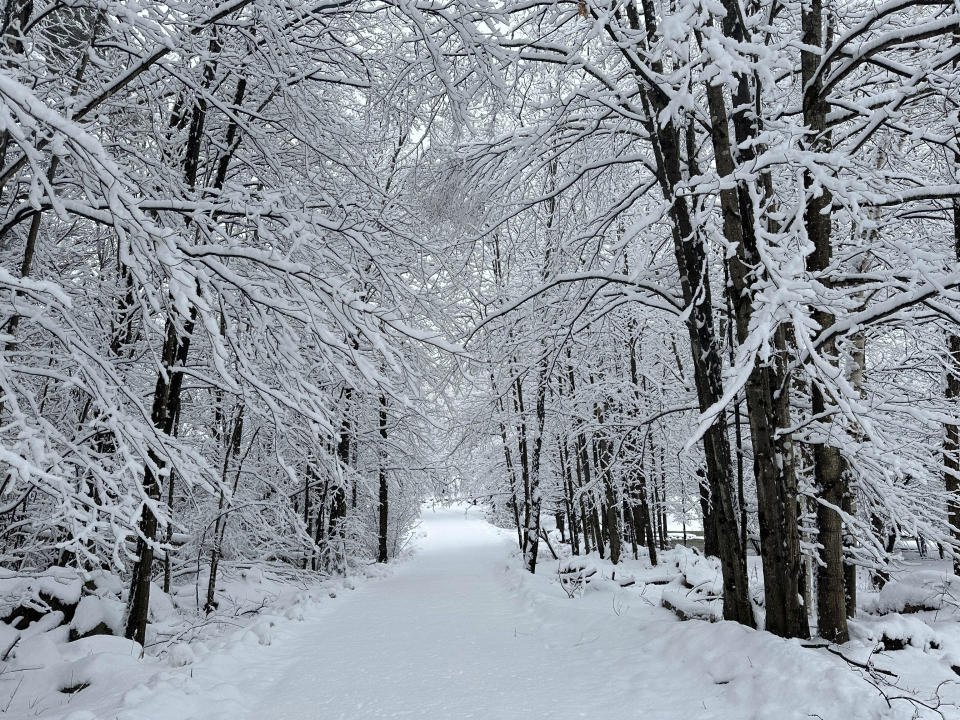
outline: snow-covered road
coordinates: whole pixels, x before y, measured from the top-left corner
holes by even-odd
[[[376,720],[386,718],[421,720],[573,720],[577,718],[679,720],[688,718],[733,720],[820,717],[825,720],[886,717],[888,708],[871,688],[837,664],[785,641],[732,624],[681,623],[638,591],[592,592],[575,601],[565,597],[550,575],[554,564],[546,557],[536,578],[506,567],[512,536],[485,523],[476,509],[426,510],[416,552],[386,577],[368,581],[304,611],[303,622],[280,621],[266,632],[270,643],[263,646],[251,632],[230,651],[211,653],[188,668],[177,669],[125,695],[124,710],[97,716],[120,720]],[[91,720],[88,714],[70,720]]]
[[[233,707],[223,717],[263,720],[370,720],[382,718],[412,718],[420,720],[535,718],[618,718],[659,717],[652,710],[676,709],[676,698],[669,698],[670,672],[656,678],[654,684],[623,665],[617,627],[610,627],[610,636],[565,634],[533,613],[509,585],[504,565],[511,539],[477,517],[452,509],[424,513],[423,529],[426,534],[413,557],[388,578],[366,584],[346,597],[341,605],[315,624],[295,624],[264,649],[257,663],[243,669],[242,693],[251,699],[239,716]],[[642,687],[657,688],[645,700],[639,701]]]
[[[425,511],[416,554],[385,578],[367,582],[307,614],[304,621],[279,623],[268,647],[253,644],[230,653],[212,654],[191,668],[188,682],[171,677],[137,697],[117,716],[126,720],[173,718],[204,720],[362,720],[405,718],[420,720],[571,718],[673,718],[683,705],[705,712],[700,699],[683,702],[690,689],[679,669],[663,663],[654,678],[649,669],[624,665],[624,651],[638,650],[643,638],[634,632],[627,637],[612,608],[604,613],[604,622],[571,627],[534,609],[511,584],[517,573],[504,571],[512,537],[483,522],[476,509],[466,513],[462,509]]]

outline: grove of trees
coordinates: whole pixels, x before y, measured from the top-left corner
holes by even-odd
[[[351,563],[389,560],[413,524],[420,500],[455,480],[513,526],[529,572],[541,562],[542,516],[553,515],[573,553],[647,554],[653,564],[679,524],[722,562],[725,618],[785,636],[844,641],[858,583],[883,583],[899,537],[921,538],[960,563],[960,10],[954,0],[866,2],[695,0],[219,1],[3,0],[0,34],[0,343],[0,567],[28,575],[54,565],[121,572],[127,584],[125,635],[143,643],[153,582],[165,589],[203,564],[210,578],[201,611],[216,608],[216,575],[221,561],[274,563],[316,573],[343,573]],[[761,555],[762,580],[747,577],[748,550]]]

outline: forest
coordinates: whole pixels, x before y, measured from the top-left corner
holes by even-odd
[[[65,647],[99,636],[136,644],[140,656],[189,665],[193,645],[260,617],[286,593],[381,582],[422,540],[447,536],[446,514],[427,524],[428,502],[479,512],[512,543],[515,582],[584,600],[588,586],[656,587],[657,617],[680,628],[702,621],[816,658],[885,699],[875,716],[960,717],[960,625],[960,4],[947,0],[0,0],[0,710],[58,718],[58,703],[35,704],[44,693],[81,699],[92,681],[23,680],[72,659]],[[875,666],[877,646],[935,657],[944,674],[893,682],[906,660]]]

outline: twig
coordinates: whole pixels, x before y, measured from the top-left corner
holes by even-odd
[[[832,647],[828,644],[818,644],[813,643],[809,644],[802,644],[802,647],[814,649],[824,649],[833,654],[839,657],[849,664],[866,670],[873,673],[873,672],[891,677],[898,677],[896,673],[879,668],[868,662],[862,663],[846,656],[838,650]]]
[[[19,642],[22,636],[18,634],[11,645],[7,648],[0,659],[0,661],[6,661],[9,655]]]

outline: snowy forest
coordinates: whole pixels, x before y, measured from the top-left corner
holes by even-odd
[[[404,716],[405,701],[425,718],[467,718],[456,697],[495,718],[960,718],[960,3],[947,0],[0,0],[0,710],[22,718],[374,718]],[[319,688],[282,716],[248,699],[273,693],[263,669],[302,653]],[[208,666],[239,689],[227,699],[202,684]],[[472,660],[437,659],[454,642],[480,648]],[[350,654],[371,626],[369,658]],[[576,649],[580,636],[598,637],[587,655]],[[370,667],[407,666],[403,679]]]

